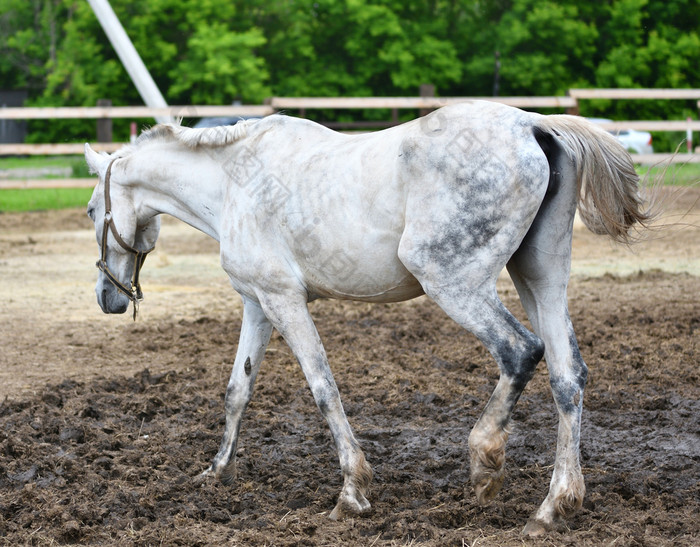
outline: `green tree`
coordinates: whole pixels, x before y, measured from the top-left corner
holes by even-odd
[[[36,94],[42,92],[46,85],[47,65],[56,60],[57,50],[61,37],[59,21],[66,16],[62,0],[0,0],[0,88],[9,89],[25,88]]]
[[[594,73],[594,58],[598,33],[595,26],[582,15],[576,2],[556,2],[536,0],[516,0],[502,3],[500,9],[478,11],[472,14],[471,25],[476,31],[469,36],[464,52],[465,58],[470,50],[475,52],[466,62],[466,71],[475,84],[468,85],[480,95],[491,95],[496,71],[495,55],[500,62],[499,87],[501,95],[546,95],[563,94],[574,85],[587,85]]]
[[[605,46],[600,56],[593,85],[600,87],[628,87],[675,88],[700,87],[700,67],[697,61],[700,56],[700,36],[697,23],[700,19],[700,4],[693,0],[672,0],[665,2],[650,0],[618,0],[607,7],[607,16],[598,20]],[[661,100],[619,101],[600,100],[583,103],[582,114],[603,116],[615,119],[684,119],[689,116],[697,117],[697,106],[694,101],[665,101]],[[654,135],[655,149],[672,151],[684,136],[661,132]]]
[[[187,50],[178,64],[168,72],[172,82],[169,88],[170,97],[181,97],[195,104],[228,104],[234,99],[239,99],[245,102],[259,103],[270,94],[270,89],[267,85],[268,73],[265,67],[265,60],[255,54],[255,50],[266,42],[265,38],[260,30],[254,28],[246,32],[238,33],[227,29],[224,24],[216,22],[210,23],[206,22],[198,25],[187,42]]]
[[[412,2],[394,0],[122,0],[111,4],[164,95],[171,104],[225,104],[237,99],[257,104],[267,96],[369,96],[414,95],[420,83],[435,83],[439,95],[492,95],[497,76],[499,95],[539,95],[562,94],[572,87],[700,87],[700,4],[695,0],[610,0],[602,3],[579,0],[419,0]],[[0,0],[0,88],[27,88],[32,105],[94,105],[98,98],[110,98],[115,105],[141,104],[140,97],[85,0]],[[624,119],[663,118],[678,119],[697,111],[695,103],[678,101],[586,101],[582,113]],[[33,122],[31,139],[44,141],[89,138],[94,134],[94,122]],[[320,112],[323,118],[387,116],[387,112]],[[126,122],[114,121],[118,138],[126,137]]]
[[[356,0],[305,0],[271,3],[258,0],[258,2],[240,2],[240,13],[245,15],[244,24],[264,29],[267,43],[261,51],[266,60],[271,75],[270,84],[276,95],[312,96],[413,94],[421,83],[432,82],[439,86],[459,81],[462,69],[454,46],[446,34],[449,22],[441,3]]]

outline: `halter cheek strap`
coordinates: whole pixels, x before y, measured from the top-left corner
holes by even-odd
[[[118,290],[128,297],[133,304],[133,317],[136,318],[139,302],[144,299],[139,280],[139,274],[147,256],[155,247],[142,251],[134,248],[126,243],[120,235],[114,222],[111,207],[110,186],[111,170],[116,158],[109,163],[106,172],[104,182],[104,192],[105,212],[103,224],[101,251],[101,258],[96,262],[97,267],[114,286]],[[130,287],[125,286],[108,267],[106,262],[108,230],[112,233],[115,240],[124,250],[134,255],[134,267],[130,281]]]

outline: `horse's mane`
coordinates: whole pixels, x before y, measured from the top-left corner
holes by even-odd
[[[167,140],[180,142],[187,147],[193,149],[202,147],[213,148],[225,146],[246,137],[248,127],[260,119],[249,119],[241,120],[234,125],[230,125],[201,128],[192,128],[173,123],[159,124],[142,133],[133,144],[127,145],[116,153],[120,157],[128,155],[136,149],[149,142]]]

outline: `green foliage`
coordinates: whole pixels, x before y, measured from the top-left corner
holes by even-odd
[[[421,83],[434,83],[440,95],[560,95],[572,87],[700,87],[700,4],[695,0],[610,0],[602,3],[579,0],[420,0],[409,2],[395,0],[122,0],[111,4],[164,95],[170,104],[225,104],[236,100],[259,104],[266,96],[375,96],[414,95]],[[0,0],[0,89],[27,88],[31,105],[94,105],[99,98],[110,98],[115,105],[140,104],[141,99],[85,0]],[[590,101],[583,104],[583,114],[623,119],[681,119],[698,108],[692,101]],[[44,142],[94,138],[94,121],[30,122],[30,141]],[[321,113],[324,117],[385,116],[378,112]],[[128,121],[115,121],[115,134],[124,139],[128,133]]]
[[[62,8],[63,0],[0,0],[0,89],[26,88],[35,94],[41,93],[46,86],[47,66],[56,59],[58,43],[60,39],[60,26],[58,22],[67,15]]]
[[[200,23],[187,41],[187,53],[173,72],[173,84],[168,88],[173,97],[187,97],[193,104],[225,104],[235,98],[248,102],[258,103],[271,94],[266,82],[268,75],[264,67],[264,60],[253,53],[254,49],[263,45],[266,41],[260,30],[254,28],[245,33],[227,32],[224,23]]]
[[[593,61],[598,33],[594,25],[582,18],[577,6],[559,2],[549,2],[538,0],[515,0],[507,11],[490,20],[482,20],[475,39],[486,55],[473,56],[469,63],[470,73],[479,75],[482,81],[487,82],[494,77],[494,54],[498,53],[500,63],[499,80],[501,95],[545,95],[562,94],[575,83],[584,84],[594,70]],[[485,88],[481,94],[491,94]]]

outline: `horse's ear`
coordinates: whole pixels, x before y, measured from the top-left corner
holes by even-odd
[[[109,158],[96,152],[90,147],[89,143],[85,143],[85,159],[91,173],[97,174],[104,177],[109,162]]]

